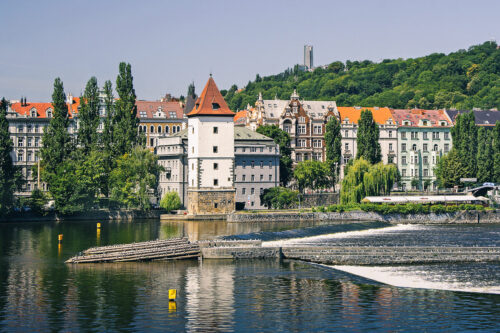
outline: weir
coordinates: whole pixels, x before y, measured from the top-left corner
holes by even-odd
[[[404,246],[307,246],[262,246],[262,240],[214,240],[191,243],[185,238],[173,239],[91,248],[66,261],[66,263],[87,263],[137,261],[166,260],[173,260],[199,258],[208,259],[260,259],[267,258],[300,260],[317,263],[335,265],[385,265],[463,262],[500,262],[500,247],[444,247],[436,246],[432,247]]]

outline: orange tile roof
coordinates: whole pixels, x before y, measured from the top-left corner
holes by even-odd
[[[12,110],[23,116],[30,115],[30,111],[34,108],[37,112],[37,118],[47,118],[46,111],[49,109],[53,109],[52,103],[28,103],[22,106],[20,102],[11,104]],[[68,105],[69,109],[68,110],[70,118],[71,118],[73,114],[78,114],[78,108],[80,104],[80,97],[73,97],[73,103]]]
[[[379,124],[385,124],[389,118],[393,119],[390,109],[386,107],[374,108],[376,107],[337,107],[342,123],[346,117],[350,121],[348,122],[357,124],[359,119],[361,115],[361,110],[370,110],[372,113],[374,121]]]
[[[430,121],[431,126],[440,126],[441,122],[446,122],[445,128],[451,126],[451,123],[449,119],[445,114],[443,110],[434,110],[412,109],[394,109],[391,111],[395,121],[398,126],[419,127],[420,120],[426,120]],[[410,121],[410,125],[403,125],[404,120]]]
[[[218,116],[230,116],[234,117],[235,114],[230,110],[227,104],[221,94],[214,81],[212,77],[210,77],[204,89],[200,96],[195,103],[195,106],[191,112],[186,116],[211,116],[209,115]],[[217,104],[218,108],[214,108]]]
[[[153,118],[153,114],[157,112],[159,107],[161,107],[162,111],[165,113],[167,118],[171,119],[169,113],[171,111],[175,111],[176,115],[176,119],[182,119],[184,115],[183,110],[179,102],[175,102],[147,101],[140,100],[136,101],[137,111],[137,117],[141,118],[140,116],[140,112],[146,112],[147,118]]]
[[[238,111],[234,116],[234,122],[238,122],[237,121],[242,118],[246,118],[247,116],[247,112],[249,111],[245,110],[241,110],[243,111]]]

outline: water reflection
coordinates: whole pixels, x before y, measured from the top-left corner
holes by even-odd
[[[192,240],[207,239],[214,236],[285,229],[284,223],[266,225],[195,222],[182,223],[176,222],[143,221],[135,223],[103,223],[99,235],[94,223],[0,225],[0,331],[257,331],[261,332],[298,331],[366,330],[371,331],[418,330],[442,330],[453,331],[467,329],[496,330],[499,311],[500,295],[473,294],[444,291],[396,288],[359,278],[322,266],[294,262],[267,260],[217,261],[212,260],[168,262],[67,265],[62,261],[82,250],[101,241],[101,245],[185,236]],[[169,309],[168,289],[177,289],[176,311]],[[57,236],[64,233],[64,240],[59,252]]]

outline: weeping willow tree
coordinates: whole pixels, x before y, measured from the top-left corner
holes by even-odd
[[[394,184],[399,178],[398,168],[393,164],[384,165],[383,163],[379,163],[372,165],[363,158],[359,158],[349,167],[342,183],[340,199],[342,204],[355,203],[359,203],[365,196],[388,195]]]

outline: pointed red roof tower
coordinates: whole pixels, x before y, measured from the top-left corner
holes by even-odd
[[[228,106],[216,85],[211,75],[199,98],[195,101],[195,106],[190,113],[187,114],[187,117],[196,116],[227,116],[234,117],[235,113],[230,110]]]

